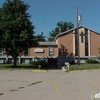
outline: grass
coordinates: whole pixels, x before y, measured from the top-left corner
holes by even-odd
[[[70,65],[69,70],[69,71],[80,70],[85,70],[96,69],[100,69],[100,64],[80,64],[80,65],[79,67],[76,63],[75,65]],[[64,67],[67,69],[67,67],[65,65]]]
[[[8,69],[13,71],[15,69],[20,70],[18,69],[23,69],[21,70],[26,69],[35,69],[32,65],[28,64],[17,64],[17,66],[18,67],[14,68],[13,64],[0,64],[0,70],[8,70]]]
[[[39,68],[34,68],[32,65],[28,64],[17,64],[17,67],[15,68],[14,69],[13,64],[0,64],[0,70],[12,70],[10,71],[17,70],[25,70],[29,69],[33,70],[34,69],[35,70]],[[76,63],[75,65],[70,65],[70,71],[77,70],[83,70],[96,69],[100,69],[100,64],[80,64],[80,65],[79,67]],[[64,67],[67,69],[67,68],[65,65]]]
[[[21,89],[26,87],[20,87],[17,89]]]
[[[0,95],[3,95],[5,93],[0,93]]]
[[[32,83],[29,85],[28,86],[34,85],[42,82],[43,81],[38,81],[34,83]]]
[[[18,90],[10,90],[10,92],[15,91],[20,91]]]
[[[34,70],[32,69],[36,70],[39,69],[39,68],[30,64],[17,64],[16,68],[12,65],[14,64],[0,64],[0,70],[12,70],[10,71],[17,70],[25,70],[29,69]],[[40,70],[43,69],[45,68],[41,68]],[[45,69],[45,70],[46,70],[47,69]]]

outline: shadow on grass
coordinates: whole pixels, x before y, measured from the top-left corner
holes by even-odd
[[[13,69],[11,70],[16,69],[35,69],[33,70],[38,69],[40,69],[36,66],[35,66],[28,64],[17,64],[16,68],[13,64],[0,64],[0,71],[2,69],[6,69],[4,70],[9,69]],[[47,71],[48,67],[47,68],[45,67],[41,67],[41,69],[46,69]]]
[[[12,68],[17,69],[17,68],[21,69],[22,68],[29,69],[36,68],[33,66],[23,66],[17,65],[16,67],[12,65],[13,66],[5,66],[5,68]]]
[[[12,64],[0,64],[0,69],[33,69],[37,68],[33,66],[28,64],[18,64],[16,67]]]

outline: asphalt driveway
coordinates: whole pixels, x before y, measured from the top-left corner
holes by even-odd
[[[100,91],[100,77],[99,79],[100,74],[100,70],[94,70],[76,71],[72,71],[67,73],[62,71],[63,70],[53,70],[38,72],[37,70],[36,72],[28,70],[0,70],[0,100],[91,100],[90,96],[92,95],[90,94],[94,92],[99,93]]]

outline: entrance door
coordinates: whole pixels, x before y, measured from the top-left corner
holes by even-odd
[[[57,64],[58,62],[57,58],[48,58],[48,63],[50,66],[50,68],[58,68]]]

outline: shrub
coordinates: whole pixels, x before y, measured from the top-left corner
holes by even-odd
[[[39,65],[39,61],[31,61],[30,64],[36,67]]]
[[[100,56],[97,56],[97,60],[100,64]]]
[[[100,62],[95,59],[88,59],[87,58],[86,63],[93,64],[98,64]]]
[[[43,60],[44,61],[32,61],[28,64],[34,65],[33,66],[38,68],[38,65],[41,65],[41,68],[45,69],[49,68],[49,66],[47,62]]]

